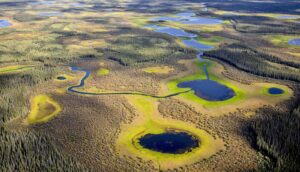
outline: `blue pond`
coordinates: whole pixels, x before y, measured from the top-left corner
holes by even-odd
[[[169,27],[165,27],[154,25],[149,25],[145,27],[156,29],[155,30],[155,32],[168,34],[172,36],[181,37],[183,37],[194,38],[198,36],[195,34],[190,33],[185,31],[181,29],[173,28]]]
[[[144,148],[163,153],[176,154],[181,154],[192,151],[192,149],[198,147],[199,145],[199,141],[196,137],[189,134],[185,132],[177,132],[169,131],[164,133],[158,134],[147,134],[139,139],[139,142]]]
[[[287,42],[291,45],[300,46],[300,38],[295,39],[289,40],[289,42]]]
[[[6,27],[11,26],[11,23],[9,21],[5,20],[0,20],[0,28],[2,28]]]
[[[57,16],[61,16],[64,14],[60,12],[42,12],[37,14],[40,15],[38,16],[49,17]]]
[[[274,87],[270,88],[269,87],[268,92],[269,94],[278,95],[279,94],[283,94],[284,92],[282,89]]]
[[[196,80],[179,83],[177,86],[180,88],[191,88],[195,93],[195,95],[203,99],[210,101],[223,101],[231,98],[235,96],[235,92],[231,89],[230,88],[215,81],[206,79],[208,80]]]
[[[173,21],[178,22],[182,24],[203,24],[208,25],[217,24],[221,24],[223,21],[219,19],[206,17],[196,17],[195,13],[191,12],[185,12],[183,13],[179,13],[174,17],[160,17],[152,19],[152,21]]]

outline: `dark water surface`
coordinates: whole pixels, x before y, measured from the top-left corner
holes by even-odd
[[[67,79],[63,76],[58,76],[57,79],[60,80],[65,80]]]
[[[231,98],[235,96],[235,92],[230,88],[215,81],[206,79],[208,80],[196,80],[179,83],[177,86],[180,88],[190,88],[195,91],[195,95],[203,99],[210,101],[223,101]]]
[[[285,93],[283,92],[285,91],[279,88],[273,87],[268,89],[268,93],[271,94],[276,95],[281,94]]]
[[[182,154],[188,152],[189,152],[194,148],[198,147],[200,143],[198,142],[200,142],[196,137],[189,134],[185,132],[176,132],[170,131],[165,133],[157,134],[147,134],[139,139],[139,142],[144,148],[163,153],[178,154]]]

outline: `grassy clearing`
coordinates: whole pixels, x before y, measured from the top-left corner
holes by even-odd
[[[160,66],[156,67],[150,67],[142,69],[143,71],[147,73],[162,74],[167,74],[174,70],[174,69],[168,66]]]
[[[187,31],[193,31],[210,32],[214,32],[221,31],[223,30],[223,26],[222,24],[204,25],[198,24],[200,25],[183,24],[182,24],[178,22],[175,22],[167,21],[162,24],[169,27],[177,28],[180,28]]]
[[[14,66],[1,67],[0,70],[0,75],[3,74],[10,74],[14,73],[21,72],[33,69],[34,66],[30,65],[12,65]]]
[[[171,119],[165,119],[160,116],[157,107],[158,103],[156,99],[137,96],[128,96],[128,101],[131,105],[135,107],[137,111],[140,115],[132,124],[122,126],[122,131],[117,141],[117,147],[119,152],[125,155],[131,155],[135,157],[139,157],[145,160],[151,160],[163,170],[172,169],[181,166],[194,163],[201,160],[206,159],[210,157],[218,152],[224,148],[224,144],[222,140],[214,137],[210,135],[205,131],[197,128],[191,124]],[[161,153],[149,150],[142,147],[139,143],[139,138],[144,135],[149,133],[153,134],[157,134],[162,133],[170,129],[172,129],[180,131],[184,131],[192,134],[199,138],[201,143],[200,147],[194,149],[190,152],[182,154],[169,154]]]
[[[109,70],[105,68],[102,68],[98,70],[97,73],[98,76],[108,75],[110,71]]]
[[[26,120],[26,121],[28,124],[32,124],[43,123],[48,121],[53,118],[60,113],[61,109],[61,106],[55,101],[48,96],[46,95],[39,95],[35,97],[34,97],[32,101],[31,111]]]
[[[300,38],[300,36],[298,35],[290,36],[292,35],[271,35],[264,37],[268,40],[273,44],[277,46],[286,47],[300,48],[298,47],[300,46],[290,45],[288,43],[288,41],[292,39]]]

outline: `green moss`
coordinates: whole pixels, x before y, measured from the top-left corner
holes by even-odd
[[[108,69],[102,68],[98,70],[97,75],[101,76],[104,75],[108,75],[110,71]]]
[[[33,66],[29,65],[15,65],[13,66],[9,66],[0,68],[0,75],[3,74],[9,74],[19,72],[25,71],[33,69]]]

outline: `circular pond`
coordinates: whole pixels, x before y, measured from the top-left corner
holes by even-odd
[[[139,138],[139,144],[143,147],[150,150],[163,153],[176,154],[181,154],[192,151],[192,149],[198,147],[200,143],[199,139],[198,139],[194,136],[185,132],[168,131],[160,134],[147,134]]]
[[[2,28],[6,27],[11,26],[11,23],[7,20],[0,20],[0,28]]]
[[[62,76],[58,76],[57,79],[60,80],[66,80],[66,77]]]
[[[274,95],[283,94],[284,92],[282,89],[274,87],[268,89],[268,93]]]
[[[180,88],[191,88],[195,93],[195,95],[203,99],[210,101],[223,101],[231,98],[235,96],[235,92],[230,88],[215,81],[210,80],[206,79],[208,80],[196,80],[179,83],[177,86]]]
[[[291,45],[300,46],[300,38],[296,38],[298,39],[292,39],[288,41],[290,42],[287,42]]]

